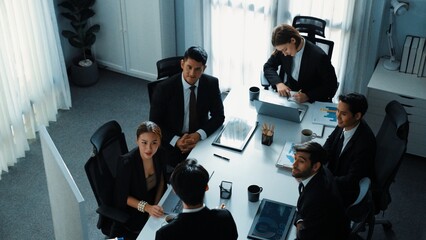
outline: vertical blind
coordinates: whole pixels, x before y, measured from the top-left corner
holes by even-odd
[[[0,128],[0,178],[3,171],[8,171],[8,168],[16,163],[18,158],[25,156],[25,151],[29,150],[28,139],[35,138],[39,125],[48,125],[50,121],[55,121],[58,109],[68,109],[72,106],[70,92],[63,55],[60,43],[56,19],[54,11],[53,1],[35,0],[6,0],[0,2]]]

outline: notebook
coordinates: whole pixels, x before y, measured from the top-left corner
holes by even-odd
[[[250,239],[267,240],[285,240],[290,230],[293,225],[293,221],[295,214],[296,210],[295,206],[263,198],[261,202],[250,229],[247,237]]]
[[[259,100],[253,100],[257,113],[260,114],[274,117],[290,121],[297,122],[301,122],[309,106],[289,101],[285,102],[275,103],[267,101]]]
[[[164,210],[164,214],[169,215],[173,214],[177,214],[181,213],[183,208],[183,204],[182,202],[175,192],[173,191],[171,185],[166,192],[165,194],[169,193],[168,194],[166,198],[162,204],[163,210]]]

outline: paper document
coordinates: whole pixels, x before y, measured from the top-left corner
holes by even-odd
[[[280,168],[292,168],[294,161],[294,150],[293,148],[294,144],[293,142],[289,142],[287,141],[284,146],[282,151],[276,163],[276,166]]]
[[[337,114],[336,116],[337,108],[337,104],[328,102],[319,102],[317,101],[313,103],[311,107],[311,111],[313,111],[313,116],[312,123],[317,124],[321,124],[326,126],[335,127],[337,124]]]

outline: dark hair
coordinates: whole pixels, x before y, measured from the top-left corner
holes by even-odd
[[[187,204],[192,206],[197,205],[203,203],[204,196],[209,179],[209,174],[205,168],[198,163],[196,159],[186,159],[186,160],[178,164],[171,175],[170,180],[173,189],[183,202]]]
[[[309,141],[304,143],[299,144],[295,144],[293,148],[295,152],[302,152],[309,153],[310,155],[310,160],[312,165],[318,162],[322,163],[321,164],[325,163],[327,157],[327,153],[325,149],[318,143],[316,142]]]
[[[357,93],[348,93],[350,94],[343,95],[339,95],[339,101],[346,103],[349,107],[349,111],[354,115],[359,112],[360,112],[362,117],[366,112],[368,108],[368,103],[366,98],[364,95]]]
[[[206,52],[202,47],[196,46],[192,46],[186,50],[184,56],[184,60],[186,60],[189,58],[190,58],[198,62],[201,62],[205,66],[208,58],[208,56]]]
[[[274,47],[283,44],[289,43],[291,42],[291,38],[295,38],[296,42],[295,44],[297,48],[300,45],[302,38],[299,32],[293,27],[289,25],[285,24],[281,24],[281,25],[276,26],[273,31],[272,34],[271,42]]]
[[[162,137],[162,133],[160,127],[155,123],[151,121],[143,121],[138,127],[136,133],[136,137],[138,138],[141,134],[149,132],[151,132],[155,134],[161,139]]]

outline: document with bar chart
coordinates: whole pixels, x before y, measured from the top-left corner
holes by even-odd
[[[336,114],[337,110],[337,104],[328,102],[320,102],[316,101],[310,106],[310,110],[308,111],[313,111],[313,117],[312,122],[315,124],[321,124],[326,126],[335,127],[337,124],[337,118]]]

